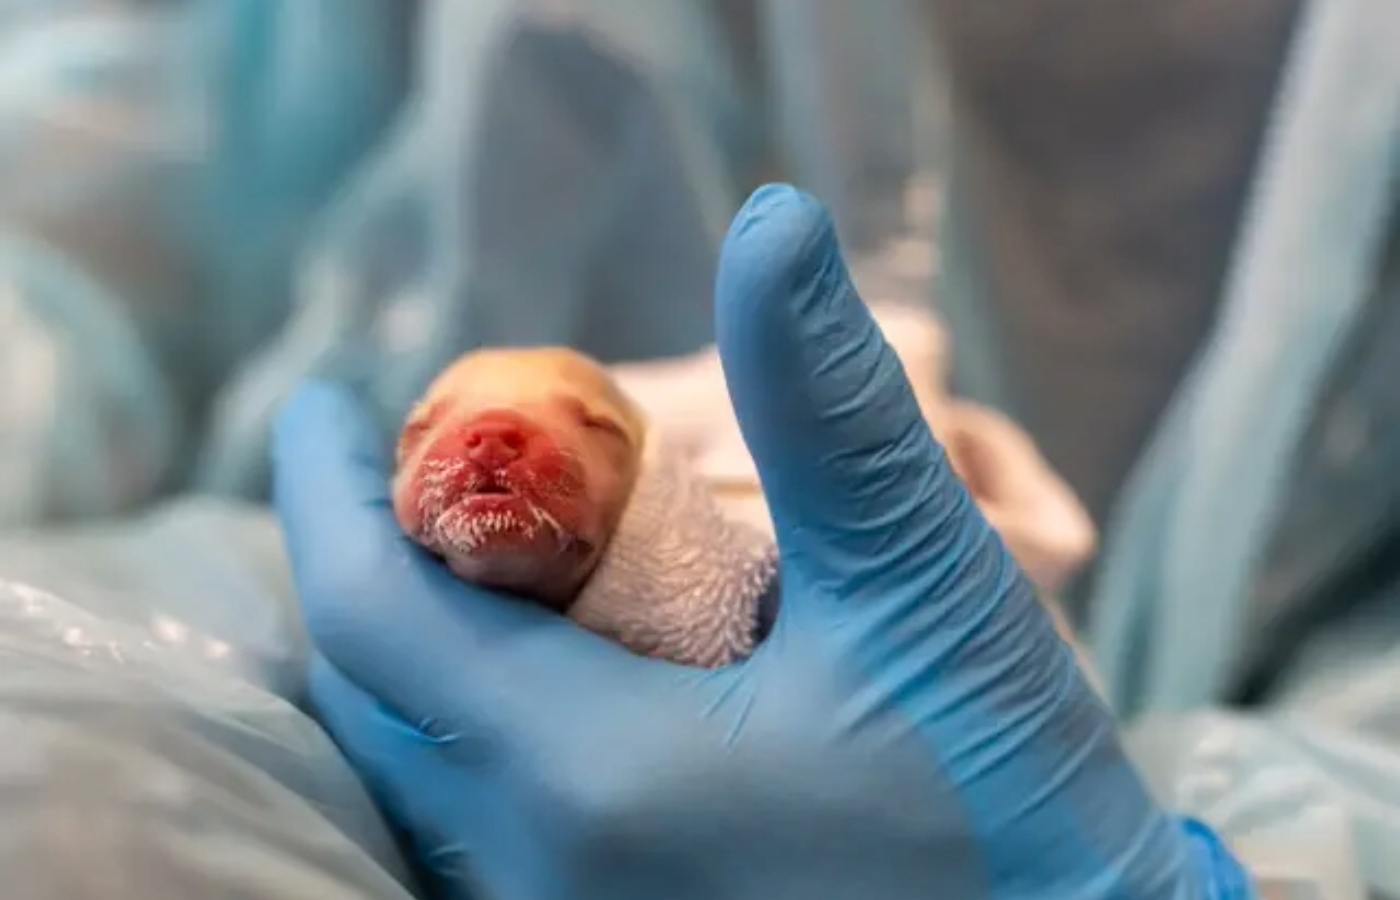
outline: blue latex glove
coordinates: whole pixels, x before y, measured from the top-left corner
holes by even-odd
[[[311,631],[320,653],[311,688],[319,714],[450,896],[626,898],[1219,898],[1251,895],[1241,869],[1205,827],[1173,818],[1154,804],[1120,747],[1112,718],[1086,683],[1024,578],[950,470],[921,417],[900,365],[850,285],[828,218],[816,202],[786,187],[760,190],[738,215],[725,246],[717,290],[719,342],[730,390],[772,508],[782,556],[783,606],[773,633],[750,661],[724,670],[702,672],[635,656],[540,608],[465,586],[403,537],[390,512],[387,459],[367,417],[348,395],[324,386],[303,389],[282,417],[276,449],[277,497]]]

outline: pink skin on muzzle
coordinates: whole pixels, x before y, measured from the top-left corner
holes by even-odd
[[[577,587],[575,574],[593,554],[596,542],[583,463],[551,434],[526,416],[508,409],[493,409],[470,416],[462,422],[447,421],[424,437],[431,441],[395,495],[395,510],[402,528],[426,547],[442,556],[455,573],[472,582],[526,593],[560,609]]]

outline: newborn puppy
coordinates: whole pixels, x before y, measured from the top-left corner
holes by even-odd
[[[596,567],[624,511],[637,476],[645,430],[641,413],[596,363],[571,350],[546,348],[484,350],[465,355],[437,378],[407,419],[398,446],[393,492],[395,516],[407,534],[444,559],[453,572],[467,581],[527,596],[561,611],[568,607]]]
[[[713,488],[694,473],[682,454],[649,429],[640,410],[599,365],[570,349],[487,349],[464,356],[437,378],[408,418],[399,440],[393,495],[396,518],[407,534],[440,557],[461,579],[531,598],[568,615],[589,630],[622,643],[634,652],[703,667],[724,665],[748,656],[772,620],[778,598],[776,546],[770,534],[724,514]],[[974,454],[958,472],[976,484],[1008,479],[1007,461]],[[1050,602],[1051,615],[1065,639],[1079,651],[1067,623]]]

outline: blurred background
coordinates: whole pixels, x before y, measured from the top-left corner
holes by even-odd
[[[619,365],[682,359],[711,345],[714,266],[729,221],[753,187],[791,181],[828,205],[864,298],[928,314],[946,330],[946,390],[1016,422],[1089,513],[1099,552],[1063,596],[1154,786],[1173,808],[1208,819],[1267,866],[1343,888],[1332,896],[1400,896],[1400,216],[1400,5],[1393,0],[860,0],[0,0],[0,730],[19,765],[4,769],[7,877],[151,885],[146,897],[185,883],[190,812],[243,825],[211,829],[209,881],[188,896],[234,891],[222,854],[253,821],[263,850],[316,861],[299,896],[349,895],[315,880],[333,871],[373,896],[393,896],[397,853],[352,771],[301,709],[308,648],[268,499],[270,423],[297,382],[313,374],[349,381],[371,401],[389,435],[432,374],[464,350],[488,344],[565,343]],[[184,793],[153,816],[147,789],[183,770]],[[63,867],[51,835],[92,836]],[[920,344],[910,317],[889,316],[892,340]],[[134,857],[108,854],[108,821]],[[284,870],[254,863],[240,877]]]
[[[614,363],[688,354],[710,344],[713,270],[727,223],[750,190],[767,180],[789,180],[826,202],[864,282],[934,311],[949,328],[952,390],[1013,417],[1080,497],[1104,537],[1104,552],[1066,600],[1100,646],[1125,708],[1261,698],[1308,651],[1295,636],[1341,616],[1372,640],[1400,578],[1400,392],[1393,359],[1400,340],[1394,219],[1393,64],[1370,64],[1345,26],[1309,27],[1301,0],[1124,4],[1092,0],[990,3],[901,0],[0,0],[0,525],[14,533],[122,520],[178,495],[260,504],[268,490],[267,435],[278,405],[304,376],[331,375],[358,384],[392,427],[429,377],[460,351],[485,344],[566,343]],[[1195,626],[1221,635],[1180,662],[1156,663],[1155,641],[1191,642]],[[1341,99],[1358,83],[1375,95]]]

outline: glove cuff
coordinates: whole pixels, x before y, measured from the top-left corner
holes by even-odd
[[[1199,876],[1198,883],[1205,885],[1203,896],[1209,900],[1254,900],[1259,896],[1250,876],[1214,830],[1201,821],[1190,817],[1184,817],[1181,822],[1188,842],[1192,868]]]

